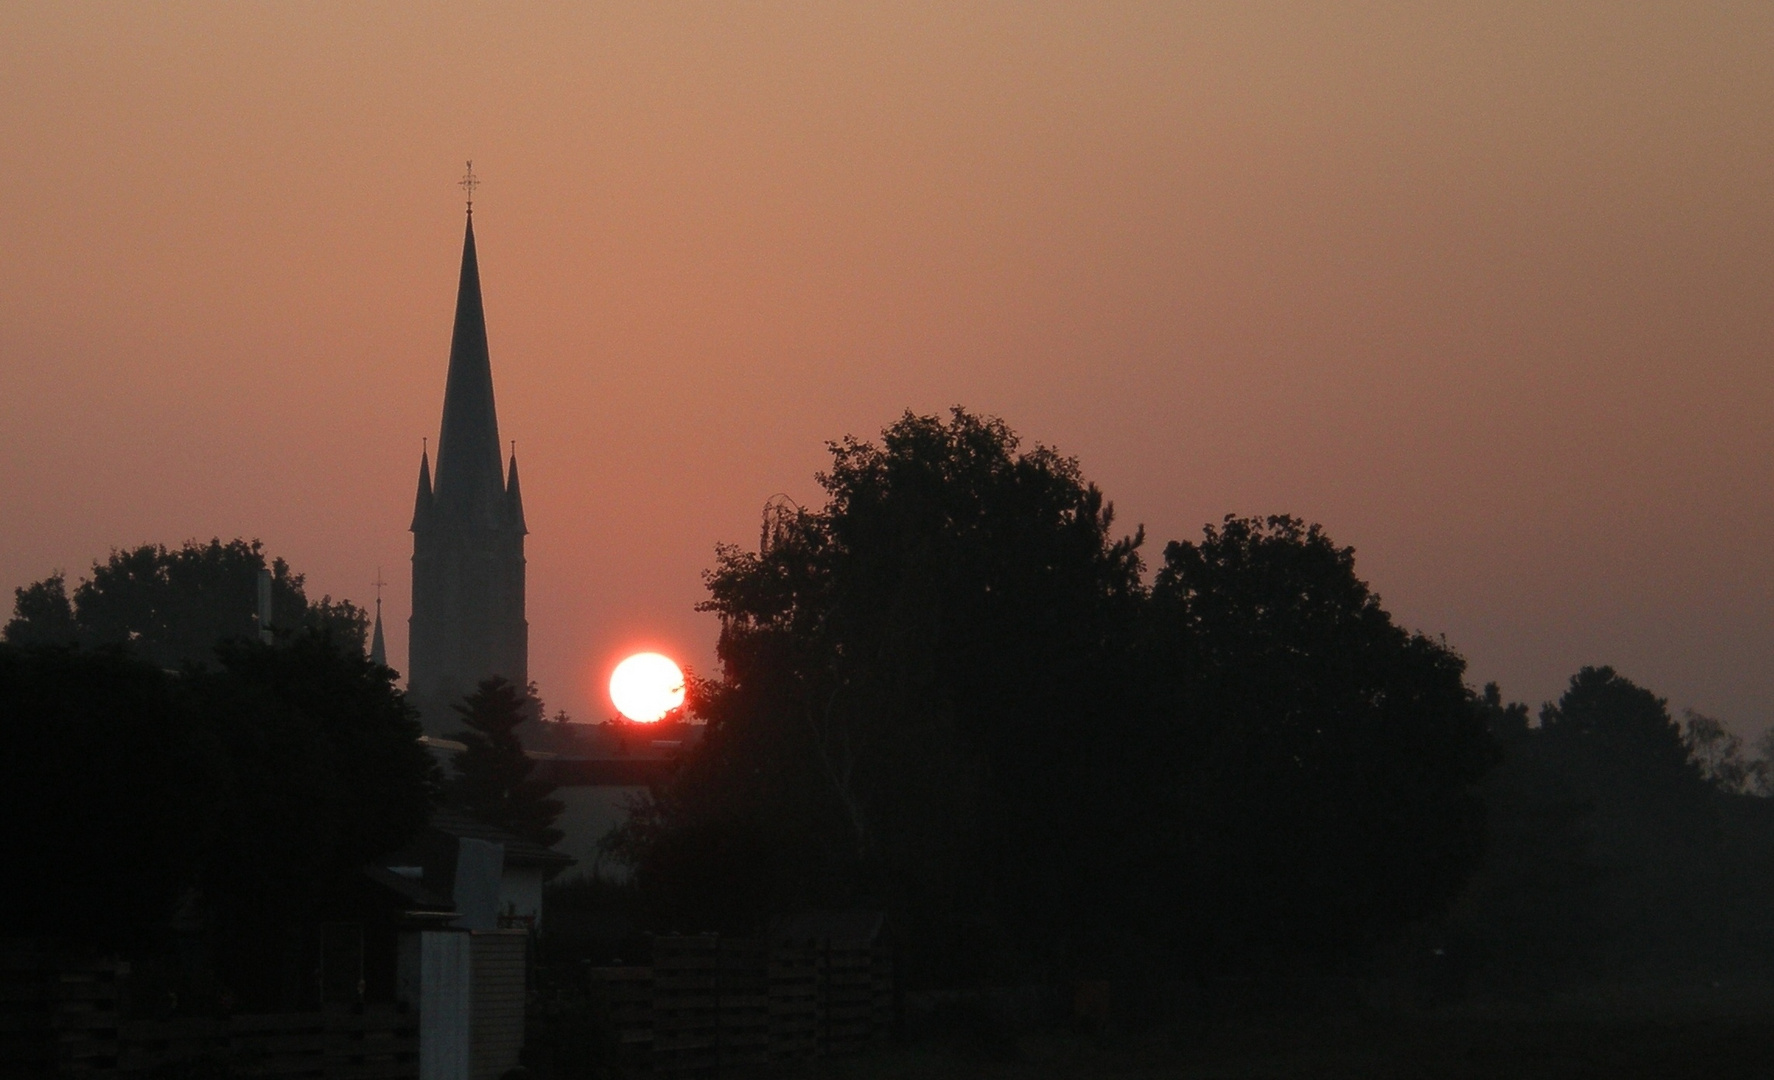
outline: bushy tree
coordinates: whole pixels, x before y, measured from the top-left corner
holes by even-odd
[[[1672,793],[1693,792],[1702,780],[1700,769],[1691,758],[1680,726],[1669,714],[1667,701],[1605,666],[1581,668],[1557,703],[1549,703],[1541,710],[1540,721],[1549,741],[1566,750],[1574,763],[1581,761],[1589,784],[1607,787],[1630,784],[1642,790]]]
[[[535,764],[525,752],[517,729],[538,710],[533,697],[501,676],[482,681],[472,695],[455,708],[468,728],[456,736],[467,748],[455,757],[457,773],[449,788],[452,801],[481,820],[545,847],[554,845],[565,835],[553,826],[565,805],[552,797],[555,785],[533,775]]]
[[[58,571],[45,579],[16,589],[14,615],[4,628],[2,636],[6,642],[16,645],[63,645],[77,643],[81,631],[66,591],[65,575]]]
[[[105,563],[95,563],[91,577],[79,583],[70,596],[62,573],[15,590],[15,613],[4,629],[5,640],[17,644],[123,645],[164,668],[210,663],[218,641],[256,638],[259,573],[268,570],[272,573],[273,630],[288,636],[302,629],[327,630],[340,644],[364,649],[369,620],[367,612],[346,600],[309,602],[302,578],[281,559],[267,559],[258,541],[212,539],[207,543],[189,541],[176,549],[153,544],[113,552]]]
[[[1683,741],[1691,761],[1704,780],[1716,790],[1725,793],[1767,795],[1771,778],[1769,761],[1766,756],[1750,757],[1745,754],[1742,740],[1721,721],[1692,709],[1685,709],[1681,726]]]
[[[1115,538],[1112,509],[1071,460],[1041,446],[1025,452],[1003,423],[955,410],[948,419],[907,414],[873,443],[849,439],[832,445],[824,508],[777,513],[758,552],[721,548],[704,608],[720,615],[723,680],[697,688],[708,733],[676,783],[638,817],[622,843],[660,904],[691,903],[681,920],[740,921],[799,904],[871,903],[888,906],[928,951],[910,962],[968,966],[999,961],[972,955],[1036,941],[1063,953],[1070,929],[1093,921],[1085,897],[1110,885],[1092,878],[1078,836],[1104,833],[1096,823],[1125,805],[1114,769],[1133,721],[1130,637],[1140,595],[1138,537]]]
[[[1609,892],[1616,876],[1598,860],[1593,849],[1595,802],[1572,783],[1567,764],[1549,745],[1543,728],[1531,724],[1527,705],[1504,702],[1499,686],[1488,684],[1477,704],[1501,750],[1501,763],[1484,780],[1481,790],[1486,809],[1487,839],[1485,857],[1472,883],[1450,913],[1443,948],[1457,954],[1480,979],[1510,988],[1543,989],[1573,975],[1593,971],[1605,946],[1619,933],[1611,924]]]
[[[1289,957],[1348,954],[1413,920],[1444,910],[1475,870],[1482,850],[1485,818],[1476,786],[1495,759],[1494,744],[1463,680],[1464,661],[1443,643],[1398,627],[1355,571],[1353,549],[1336,546],[1319,527],[1278,515],[1262,519],[1229,517],[1195,543],[1170,543],[1153,589],[1153,607],[1171,707],[1183,732],[1180,889],[1198,933],[1190,949],[1206,963],[1286,962]]]

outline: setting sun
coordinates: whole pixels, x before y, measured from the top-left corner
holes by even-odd
[[[681,705],[685,698],[685,678],[677,664],[662,654],[648,652],[631,655],[616,666],[610,681],[610,696],[619,712],[629,720],[641,723],[654,723]]]

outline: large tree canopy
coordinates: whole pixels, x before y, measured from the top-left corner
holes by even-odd
[[[212,539],[207,543],[189,541],[176,549],[153,544],[113,552],[107,562],[94,564],[91,577],[81,581],[70,596],[62,572],[15,590],[14,617],[4,626],[4,639],[15,644],[123,644],[163,668],[212,663],[217,642],[256,637],[259,572],[272,572],[273,630],[288,635],[303,628],[328,630],[341,644],[363,650],[369,622],[367,612],[346,600],[308,600],[303,575],[294,573],[282,559],[267,560],[258,541]]]
[[[957,410],[948,420],[908,415],[885,431],[880,445],[851,439],[833,445],[825,508],[778,513],[757,553],[721,548],[705,608],[721,616],[722,683],[697,688],[710,725],[701,751],[660,804],[638,818],[627,839],[644,881],[669,898],[734,898],[724,911],[684,913],[706,920],[806,903],[886,903],[925,940],[977,946],[1031,923],[1064,924],[1082,869],[1055,854],[1110,804],[1117,727],[1135,715],[1125,708],[1130,682],[1111,676],[1123,659],[1140,591],[1138,538],[1115,538],[1111,509],[1070,460],[1042,447],[1024,453],[1005,425]]]

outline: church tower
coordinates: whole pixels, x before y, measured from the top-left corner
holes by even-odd
[[[426,734],[447,736],[464,726],[453,709],[481,680],[499,674],[521,688],[528,685],[524,538],[527,534],[514,452],[503,470],[470,201],[434,476],[428,454],[422,454],[413,521],[412,613],[409,624],[408,692],[421,712]]]

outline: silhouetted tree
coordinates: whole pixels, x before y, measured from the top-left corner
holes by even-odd
[[[1538,726],[1522,725],[1505,743],[1506,759],[1485,787],[1493,842],[1484,869],[1449,921],[1453,931],[1469,940],[1489,977],[1504,984],[1600,977],[1716,979],[1724,972],[1760,973],[1774,956],[1774,927],[1767,918],[1767,897],[1774,888],[1774,805],[1740,791],[1755,781],[1728,731],[1706,718],[1690,713],[1685,732],[1670,715],[1665,700],[1607,667],[1586,667],[1573,676],[1562,698],[1543,707]]]
[[[305,596],[303,575],[293,573],[283,559],[267,560],[258,541],[212,539],[209,543],[188,542],[177,549],[152,544],[114,553],[69,595],[61,572],[15,591],[15,615],[5,628],[5,639],[14,643],[67,643],[124,645],[164,668],[211,663],[217,642],[257,637],[258,573],[272,571],[273,629],[287,636],[303,628],[327,631],[342,645],[363,649],[370,618],[351,602],[327,597],[312,603]]]
[[[1607,786],[1630,784],[1642,791],[1693,792],[1703,777],[1691,758],[1680,727],[1670,716],[1666,701],[1604,666],[1581,668],[1557,703],[1549,703],[1541,709],[1540,724],[1549,739],[1585,765],[1592,783]]]
[[[1591,857],[1610,878],[1602,917],[1613,932],[1602,962],[1615,966],[1630,962],[1664,962],[1677,953],[1695,953],[1700,945],[1692,931],[1709,921],[1707,893],[1717,888],[1722,824],[1719,799],[1692,758],[1665,700],[1607,667],[1585,667],[1572,677],[1564,695],[1541,709],[1540,721],[1545,752],[1570,792],[1590,807]]]
[[[1769,783],[1770,763],[1766,758],[1745,756],[1742,740],[1719,720],[1690,709],[1683,711],[1682,735],[1690,760],[1707,782],[1720,792],[1764,794]]]
[[[1112,510],[1070,459],[1042,446],[1025,452],[1005,424],[956,409],[948,419],[907,414],[872,444],[849,438],[832,445],[823,509],[775,511],[758,552],[721,547],[704,608],[721,616],[722,681],[694,688],[708,732],[674,784],[638,815],[619,842],[654,904],[686,925],[742,925],[775,910],[810,904],[878,904],[891,909],[913,949],[904,959],[918,979],[1025,963],[1064,964],[1112,922],[1135,886],[1123,839],[1151,817],[1129,808],[1148,790],[1117,770],[1140,754],[1136,640],[1140,599],[1138,537],[1115,539]]]
[[[245,1001],[272,1008],[293,1006],[307,990],[301,976],[310,929],[331,899],[353,883],[363,867],[405,845],[424,824],[440,785],[436,765],[419,741],[418,716],[394,685],[392,673],[321,631],[305,631],[275,645],[236,640],[219,646],[217,668],[189,670],[181,679],[191,708],[202,713],[224,748],[231,771],[227,808],[200,881],[201,895],[228,979]]]
[[[1321,529],[1290,517],[1229,518],[1197,542],[1168,544],[1152,597],[1176,716],[1185,730],[1182,820],[1184,878],[1178,882],[1198,935],[1191,951],[1210,963],[1282,961],[1300,955],[1338,955],[1363,948],[1406,923],[1445,910],[1476,868],[1483,847],[1484,821],[1477,785],[1495,759],[1495,746],[1463,680],[1464,661],[1443,643],[1399,628],[1355,571],[1353,549],[1336,546]]]
[[[1528,706],[1504,701],[1494,682],[1486,686],[1477,706],[1502,750],[1502,762],[1486,778],[1481,789],[1487,813],[1486,855],[1475,878],[1450,915],[1449,946],[1468,954],[1482,978],[1505,985],[1535,984],[1538,989],[1596,968],[1602,950],[1616,934],[1607,905],[1611,874],[1592,853],[1594,801],[1578,790],[1559,756],[1549,750],[1543,730],[1530,724]]]
[[[15,589],[15,614],[4,628],[3,637],[9,643],[17,645],[72,645],[79,641],[79,630],[66,589],[65,576],[59,571],[41,581]]]
[[[29,934],[109,948],[137,947],[163,933],[176,905],[197,881],[229,808],[229,766],[214,729],[182,704],[174,679],[153,665],[115,651],[88,652],[0,645],[0,854],[9,885],[0,892],[0,922],[10,935]]]
[[[543,846],[552,846],[565,835],[553,826],[565,805],[551,796],[555,785],[533,775],[535,764],[525,753],[517,729],[537,711],[533,698],[501,676],[482,681],[472,695],[455,708],[469,728],[456,736],[467,748],[455,757],[457,772],[449,790],[453,801],[481,820]]]

